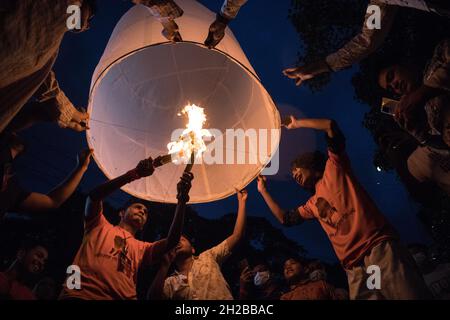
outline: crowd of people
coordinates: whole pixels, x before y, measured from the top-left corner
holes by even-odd
[[[103,200],[128,183],[151,176],[155,169],[152,157],[144,159],[127,172],[94,188],[87,196],[84,218],[84,233],[82,243],[71,265],[79,267],[80,284],[72,283],[70,277],[60,286],[48,277],[32,282],[45,268],[49,255],[46,243],[25,239],[18,249],[14,260],[0,276],[0,299],[120,300],[137,299],[138,269],[151,267],[158,268],[146,297],[152,299],[194,300],[213,299],[219,300],[246,299],[260,300],[439,299],[450,298],[450,266],[444,264],[436,265],[425,246],[417,244],[406,247],[353,172],[346,151],[345,138],[336,121],[325,119],[300,119],[292,115],[282,122],[286,130],[309,128],[323,132],[327,143],[327,152],[315,151],[302,154],[292,160],[291,173],[298,185],[311,193],[311,197],[300,207],[285,210],[272,196],[269,179],[261,175],[257,179],[257,189],[275,218],[285,227],[298,225],[309,220],[317,220],[330,241],[348,280],[348,288],[336,288],[328,282],[322,263],[299,256],[288,257],[282,270],[274,270],[267,257],[259,261],[242,260],[240,266],[239,293],[234,295],[221,270],[222,265],[238,248],[246,229],[246,214],[247,190],[237,191],[238,208],[234,230],[225,240],[198,255],[189,235],[183,233],[186,206],[194,176],[186,170],[177,185],[177,205],[166,237],[151,243],[136,239],[136,234],[144,228],[151,215],[144,203],[135,202],[119,212],[120,223],[112,225],[103,214]],[[78,4],[82,13],[81,31],[87,30],[96,10],[95,0],[59,0],[55,1],[7,0],[0,3],[0,37],[2,41],[0,56],[0,171],[2,183],[0,193],[0,219],[10,212],[34,214],[59,207],[74,193],[89,165],[93,150],[84,150],[79,154],[77,165],[67,178],[47,194],[24,190],[15,175],[12,166],[26,148],[20,137],[21,131],[41,121],[56,122],[59,126],[80,132],[89,128],[89,115],[83,108],[76,108],[60,88],[52,69],[66,31],[67,5]],[[433,182],[450,195],[450,39],[441,39],[425,71],[400,63],[380,69],[378,80],[387,97],[398,100],[392,113],[400,127],[417,139],[419,146],[407,160],[408,173],[418,183]],[[365,20],[362,31],[336,52],[314,63],[284,70],[284,74],[299,85],[321,73],[339,71],[363,59],[381,46],[392,25],[396,12],[406,6],[438,15],[450,16],[450,4],[444,0],[374,0],[369,3],[381,9],[381,25],[379,29],[369,28]],[[182,35],[175,20],[184,14],[181,6],[172,0],[132,0],[133,3],[147,6],[151,14],[161,22],[163,35],[170,41],[182,41]],[[214,49],[224,36],[227,26],[247,0],[226,0],[210,27],[204,46]],[[374,288],[367,285],[372,265],[380,269],[380,287]]]

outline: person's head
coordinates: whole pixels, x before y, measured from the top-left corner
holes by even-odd
[[[326,161],[326,157],[323,153],[319,151],[300,154],[297,158],[292,161],[291,166],[291,172],[294,179],[300,186],[311,191],[314,191],[316,183],[322,178],[325,167]]]
[[[33,292],[35,296],[38,300],[56,300],[57,296],[57,287],[56,283],[53,279],[49,277],[46,277],[42,279],[34,286]]]
[[[380,87],[394,95],[401,96],[408,94],[420,85],[420,72],[412,65],[395,64],[382,68],[378,77],[378,83]]]
[[[147,221],[148,217],[148,211],[147,207],[143,204],[138,202],[133,203],[124,210],[120,211],[121,224],[126,224],[130,226],[137,231],[139,231],[143,229]]]
[[[188,236],[184,235],[182,235],[178,244],[176,247],[177,258],[181,258],[182,259],[190,257],[194,255],[195,253],[195,249],[193,246],[191,241]]]
[[[36,275],[40,274],[44,271],[48,258],[48,251],[45,244],[34,240],[26,239],[21,245],[19,249],[16,254],[16,261],[17,265],[20,269],[20,271],[25,273],[28,275]]]
[[[81,28],[79,29],[75,29],[71,30],[72,32],[77,33],[83,32],[88,30],[90,27],[91,20],[92,20],[96,12],[97,8],[96,0],[80,0],[75,2],[75,4],[80,6],[81,16],[81,24],[80,22]]]
[[[270,279],[271,279],[271,274],[270,267],[267,263],[263,262],[261,262],[254,266],[252,270],[255,275],[254,276],[253,282],[256,287],[260,287],[261,288],[268,284]]]
[[[291,257],[285,261],[284,266],[283,273],[284,277],[288,284],[294,284],[299,281],[303,279],[305,275],[305,263],[302,258],[296,257]]]

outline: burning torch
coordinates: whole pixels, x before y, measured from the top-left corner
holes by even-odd
[[[206,121],[206,116],[204,112],[204,109],[195,105],[188,105],[183,109],[179,115],[186,115],[187,113],[188,121],[186,127],[178,139],[169,143],[167,146],[169,153],[165,155],[156,157],[153,163],[155,168],[171,162],[176,163],[180,163],[188,161],[184,171],[189,172],[191,171],[195,161],[196,153],[200,155],[207,149],[202,137],[211,137],[211,133],[207,129],[203,129],[203,126]]]

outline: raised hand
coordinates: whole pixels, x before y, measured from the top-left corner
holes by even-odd
[[[288,129],[296,129],[300,127],[298,124],[298,119],[294,117],[296,116],[290,115],[285,119],[283,121],[282,126],[283,126]]]
[[[73,113],[71,121],[67,124],[67,128],[71,129],[78,132],[81,132],[86,130],[89,129],[88,122],[89,118],[89,114],[84,109],[80,110],[77,110]]]
[[[245,189],[241,190],[237,190],[237,196],[238,200],[240,203],[245,202],[246,202],[246,201],[248,197],[248,191]]]
[[[94,150],[92,149],[85,149],[80,152],[77,157],[78,167],[80,168],[87,169],[89,165],[91,158],[92,155]]]
[[[311,63],[302,66],[296,67],[283,70],[283,74],[289,78],[295,80],[296,86],[299,86],[305,81],[313,78],[320,73],[329,72],[330,70],[328,66],[324,60]]]
[[[265,176],[261,175],[259,175],[257,179],[257,188],[260,193],[261,193],[267,190],[267,178]]]
[[[190,172],[184,172],[183,175],[177,185],[177,198],[179,201],[187,203],[189,200],[189,192],[191,188],[191,183],[194,177],[192,173]]]
[[[142,160],[139,162],[135,169],[136,173],[138,174],[139,178],[146,177],[152,175],[154,171],[153,161],[151,157],[148,158],[143,160]]]
[[[214,22],[210,25],[209,32],[204,44],[210,49],[211,49],[218,45],[225,35],[225,29],[226,29],[229,22],[229,20],[219,14]]]

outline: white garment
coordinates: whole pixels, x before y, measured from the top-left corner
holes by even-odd
[[[230,288],[222,274],[220,267],[225,260],[231,255],[226,239],[222,243],[202,253],[197,257],[195,257],[191,268],[187,275],[181,274],[177,272],[166,279],[164,285],[163,294],[166,299],[173,300],[234,300]]]
[[[437,149],[424,146],[423,147],[419,147],[412,153],[407,162],[409,172],[420,182],[433,181],[443,190],[450,195],[450,151]]]

